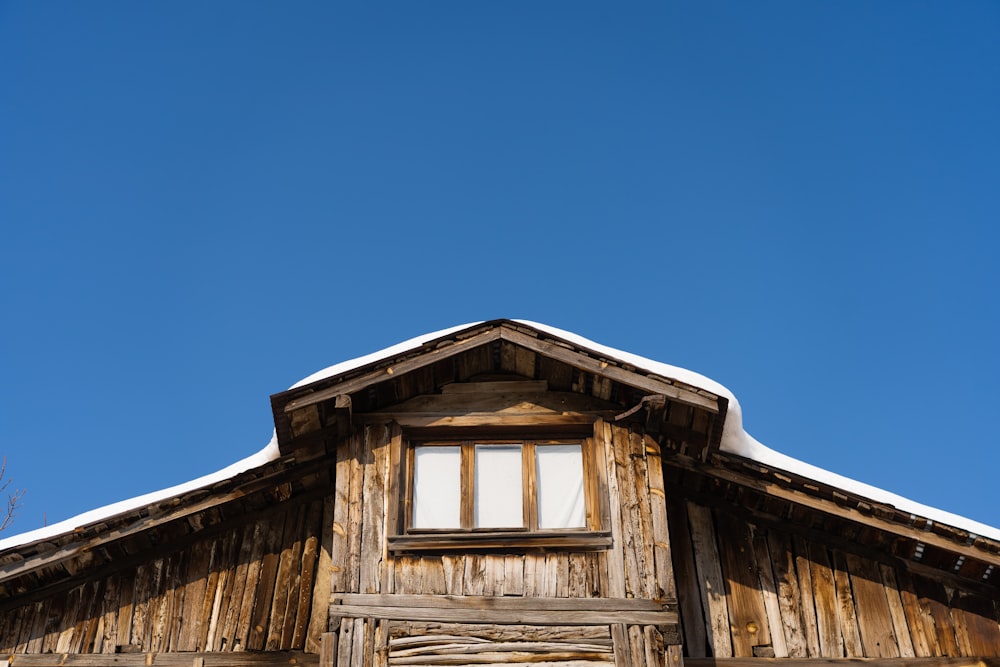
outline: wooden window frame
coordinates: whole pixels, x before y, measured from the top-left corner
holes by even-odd
[[[460,437],[424,436],[420,434],[397,432],[391,444],[387,538],[389,550],[394,552],[466,550],[511,551],[542,549],[600,550],[611,547],[610,511],[608,500],[606,467],[599,464],[605,458],[592,437],[489,437],[485,435],[467,435]],[[524,520],[520,528],[482,528],[474,526],[474,463],[476,445],[522,445],[522,505]],[[449,529],[417,528],[412,527],[414,454],[418,446],[461,446],[462,502],[460,512],[462,528]],[[585,511],[585,526],[572,528],[538,529],[535,448],[559,444],[577,444],[581,446]]]

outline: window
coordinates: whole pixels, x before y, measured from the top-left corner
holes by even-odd
[[[443,549],[464,547],[498,549],[513,546],[558,546],[607,547],[611,540],[601,518],[606,516],[603,476],[598,473],[591,440],[540,440],[472,439],[457,441],[411,441],[400,459],[400,510],[395,531],[390,530],[390,547],[401,549],[424,548]]]

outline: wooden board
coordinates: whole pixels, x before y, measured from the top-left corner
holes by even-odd
[[[730,634],[730,623],[725,584],[721,570],[711,510],[689,502],[687,508],[701,599],[704,612],[708,643],[714,657],[733,657],[733,649]]]
[[[733,657],[754,657],[754,647],[771,645],[770,630],[761,590],[760,580],[752,539],[746,522],[728,512],[717,510],[715,514],[722,571],[725,578],[725,588],[728,600]]]
[[[668,517],[677,586],[677,592],[685,647],[691,657],[705,657],[707,649],[706,619],[709,612],[703,612],[698,577],[696,570],[686,507],[683,500],[672,495],[667,500]]]
[[[846,554],[846,564],[849,571],[861,638],[864,648],[864,654],[868,657],[900,657],[900,652],[886,590],[878,564],[872,560],[851,554]]]

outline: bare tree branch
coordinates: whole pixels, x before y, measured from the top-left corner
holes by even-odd
[[[7,460],[5,456],[0,464],[0,494],[7,492],[6,505],[4,510],[0,510],[1,519],[0,520],[0,531],[2,531],[11,525],[16,515],[16,511],[20,508],[21,502],[25,493],[25,489],[15,489],[9,492],[6,491],[12,482],[6,475]]]

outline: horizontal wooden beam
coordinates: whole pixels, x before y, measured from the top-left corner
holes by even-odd
[[[488,596],[338,594],[331,599],[330,618],[353,617],[369,617],[393,620],[542,625],[588,625],[616,623],[669,626],[677,625],[678,617],[675,602],[639,599],[494,597]]]
[[[620,598],[582,598],[456,595],[384,594],[372,594],[336,593],[331,596],[332,601],[338,600],[344,604],[408,607],[422,605],[445,608],[511,610],[524,609],[559,611],[592,610],[615,611],[648,611],[657,612],[675,609],[676,599]]]
[[[12,654],[6,662],[12,667],[192,667],[199,665],[206,667],[319,667],[319,655],[297,651],[276,652],[180,652],[101,654],[71,654],[59,653],[37,654]]]
[[[1000,658],[956,657],[863,658],[748,658],[684,658],[685,667],[1000,667]]]
[[[603,550],[612,546],[612,538],[609,532],[601,531],[560,532],[556,531],[539,531],[533,532],[515,531],[505,532],[469,532],[431,533],[389,536],[388,545],[390,551],[449,550],[478,550],[486,549],[511,550],[555,547],[568,549]]]
[[[578,368],[654,394],[662,394],[675,401],[699,407],[713,413],[718,413],[720,408],[718,399],[709,398],[698,393],[634,372],[628,371],[612,364],[603,363],[586,355],[553,343],[541,340],[512,329],[500,327],[500,336],[504,340],[534,351],[539,354],[558,360]]]
[[[509,426],[536,427],[579,425],[589,425],[594,423],[599,416],[610,417],[614,411],[605,411],[598,413],[541,413],[535,412],[515,413],[517,412],[466,414],[443,413],[402,412],[384,411],[386,412],[359,413],[354,416],[357,423],[395,421],[404,428],[469,427]]]
[[[288,402],[282,410],[287,413],[334,398],[342,394],[349,394],[375,383],[388,379],[392,376],[407,373],[451,357],[466,351],[492,342],[500,338],[500,329],[493,329],[466,339],[438,348],[420,353],[393,366],[382,368],[336,384],[328,388],[305,395]]]

